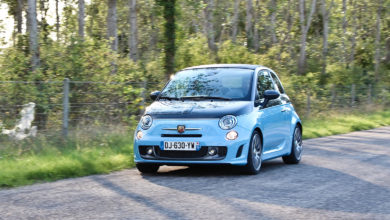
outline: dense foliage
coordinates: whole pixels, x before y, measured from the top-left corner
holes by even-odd
[[[15,28],[11,46],[0,50],[0,81],[63,81],[65,77],[73,81],[116,82],[133,82],[139,84],[113,85],[100,85],[74,84],[72,88],[71,103],[89,103],[97,100],[116,101],[129,104],[124,116],[139,114],[142,93],[146,84],[148,91],[161,88],[172,73],[188,66],[213,63],[244,63],[261,64],[272,68],[278,73],[299,111],[305,109],[308,94],[320,109],[327,108],[333,105],[330,101],[333,86],[346,87],[345,91],[334,96],[350,100],[352,84],[356,84],[357,91],[365,94],[367,101],[373,95],[380,94],[380,103],[389,97],[388,90],[382,90],[390,86],[390,0],[288,0],[284,1],[270,0],[204,0],[200,1],[182,0],[112,0],[106,1],[92,0],[88,1],[76,0],[1,0],[2,4],[8,4],[9,14],[15,18]],[[2,105],[13,103],[19,105],[32,101],[38,103],[37,116],[46,124],[54,110],[48,105],[61,104],[61,84],[56,88],[43,83],[31,84],[0,84],[3,95],[0,99]],[[34,34],[38,35],[38,50],[33,48]],[[33,30],[31,19],[37,19],[37,34]],[[78,120],[79,115],[75,113],[72,120]],[[103,93],[110,94],[103,97],[95,94]],[[7,109],[1,109],[0,113],[7,114]]]
[[[129,22],[129,0],[118,0],[116,4],[118,51],[111,51],[107,37],[107,12],[109,6],[106,1],[91,0],[85,3],[85,35],[82,41],[78,35],[77,1],[49,0],[38,0],[36,5],[38,18],[40,65],[36,72],[30,72],[28,33],[18,29],[19,23],[26,24],[25,18],[18,22],[18,10],[27,10],[27,0],[12,1],[2,0],[3,4],[8,4],[10,15],[14,16],[16,23],[12,46],[2,49],[0,61],[0,80],[62,80],[65,76],[74,80],[122,81],[147,77],[151,80],[162,77],[164,67],[171,73],[173,66],[175,71],[187,66],[210,63],[255,63],[269,66],[284,77],[297,75],[302,23],[307,26],[313,1],[315,8],[307,34],[307,59],[303,79],[308,73],[317,79],[314,83],[357,84],[367,84],[377,82],[390,83],[390,14],[390,0],[342,0],[303,1],[304,12],[304,21],[301,22],[300,1],[254,0],[206,0],[200,1],[180,0],[174,1],[140,0],[136,1],[137,33],[130,33]],[[63,10],[59,10],[58,24],[49,25],[48,11],[55,1],[65,5]],[[130,51],[128,41],[131,34],[137,34],[137,48],[139,60],[134,63],[128,58]],[[325,72],[321,75],[324,60],[323,47],[327,40],[326,67]],[[380,51],[377,78],[375,76],[376,50]],[[324,38],[324,24],[326,18],[329,29],[327,39]],[[210,37],[215,48],[210,47]],[[114,75],[111,68],[118,68]],[[327,15],[322,11],[324,4]],[[55,26],[59,25],[58,34]]]

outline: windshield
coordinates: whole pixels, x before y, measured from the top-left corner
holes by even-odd
[[[203,69],[197,69],[185,70],[178,72],[170,82],[169,82],[160,95],[160,99],[195,99],[205,99],[228,100],[243,100],[248,101],[251,97],[251,90],[253,71],[249,69],[229,68],[207,68]]]

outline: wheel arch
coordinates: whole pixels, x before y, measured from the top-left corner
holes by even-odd
[[[255,127],[254,131],[257,131],[260,135],[261,143],[263,144],[264,143],[263,140],[263,135],[261,129],[259,127]]]
[[[303,134],[303,127],[300,121],[299,121],[296,123],[296,127],[297,125],[300,129],[302,134]]]

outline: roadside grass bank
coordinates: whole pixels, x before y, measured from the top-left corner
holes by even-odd
[[[132,147],[132,140],[133,132],[129,129],[90,129],[78,129],[72,132],[65,142],[60,135],[40,135],[35,138],[18,142],[7,140],[7,137],[0,137],[0,188],[12,187],[26,185],[38,182],[52,181],[72,177],[78,177],[95,174],[107,173],[121,169],[134,167]]]
[[[378,127],[390,125],[390,110],[385,110],[383,111],[369,112],[365,112],[359,111],[353,112],[337,113],[314,117],[313,118],[303,119],[303,138],[305,139],[314,138],[347,133],[355,131],[365,130],[372,129]]]
[[[6,188],[31,184],[39,182],[53,181],[66,178],[86,176],[89,175],[107,173],[127,168],[131,168],[135,165],[133,160],[132,143],[133,130],[129,127],[125,128],[118,126],[113,126],[109,128],[99,128],[77,129],[73,130],[66,142],[62,139],[60,134],[42,134],[34,138],[18,142],[9,140],[8,137],[0,136],[0,188]],[[389,110],[368,113],[360,112],[351,112],[332,114],[303,119],[303,137],[306,139],[346,133],[354,131],[370,129],[382,126],[390,125],[390,110]]]

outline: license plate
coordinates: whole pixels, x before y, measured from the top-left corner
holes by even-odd
[[[174,141],[165,141],[164,143],[163,150],[174,151],[195,151],[198,149],[199,143],[200,142],[192,142]]]

